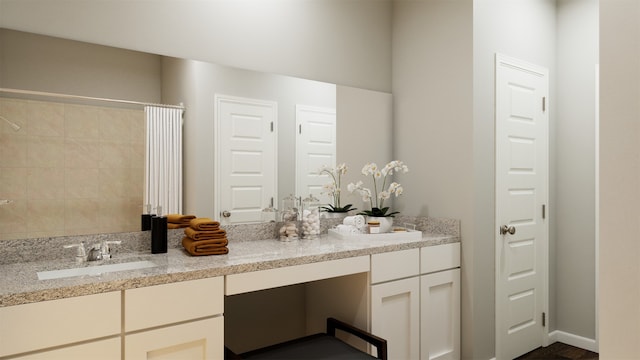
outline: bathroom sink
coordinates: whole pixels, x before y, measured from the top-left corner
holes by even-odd
[[[107,273],[148,268],[157,266],[156,264],[150,261],[137,261],[133,262],[130,262],[82,267],[57,270],[45,271],[37,272],[38,278],[40,280],[46,280],[80,276],[98,276]]]

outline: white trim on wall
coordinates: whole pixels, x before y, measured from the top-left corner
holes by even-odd
[[[549,333],[549,344],[556,342],[560,342],[566,344],[584,349],[595,352],[597,352],[597,345],[596,340],[572,334],[558,330],[556,330]]]
[[[599,156],[600,145],[599,130],[599,64],[596,64],[595,69],[595,122],[595,204],[595,257],[595,350],[592,351],[598,352],[599,346],[599,245],[600,241],[599,232],[599,222],[600,214],[599,210],[600,206],[599,178],[599,166],[600,168]]]

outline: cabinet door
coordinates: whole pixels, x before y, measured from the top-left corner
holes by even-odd
[[[189,360],[208,360],[224,358],[224,325],[223,316],[197,321],[132,334],[125,337],[125,360],[168,360],[172,359]]]
[[[371,332],[387,340],[388,344],[388,359],[418,359],[419,353],[419,323],[420,319],[419,312],[420,280],[419,276],[375,285],[371,286]]]
[[[421,276],[421,359],[435,359],[439,360],[460,359],[460,268]]]
[[[58,349],[20,357],[12,358],[10,359],[21,360],[82,360],[86,359],[99,360],[121,360],[121,342],[120,337],[110,339],[86,343],[84,344],[66,347]]]
[[[73,343],[107,337],[120,334],[121,330],[121,291],[112,292],[90,295],[5,307],[0,307],[0,357],[53,347],[62,346]]]

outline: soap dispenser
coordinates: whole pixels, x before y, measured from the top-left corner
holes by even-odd
[[[146,207],[146,213],[142,214],[141,217],[141,231],[146,231],[151,230],[151,220],[154,215],[155,214],[151,214],[151,208],[152,208],[151,204],[147,204]]]
[[[151,219],[151,250],[152,254],[165,253],[167,252],[167,218],[162,215],[162,210],[161,206],[157,206],[157,216],[153,216]]]

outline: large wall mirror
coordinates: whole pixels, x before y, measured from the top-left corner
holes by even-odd
[[[277,104],[277,193],[276,206],[284,196],[296,193],[296,108],[301,105],[318,109],[336,109],[336,163],[346,162],[350,169],[343,182],[358,180],[361,166],[370,161],[382,163],[391,160],[392,99],[390,94],[280,75],[262,73],[193,60],[173,58],[5,29],[0,29],[0,88],[5,88],[154,103],[184,104],[184,212],[218,219],[214,205],[218,195],[214,192],[216,152],[214,124],[216,95],[271,101]],[[0,239],[86,234],[138,230],[139,215],[143,210],[142,200],[143,184],[141,152],[144,131],[143,108],[97,101],[93,102],[0,94],[0,115],[11,122],[0,121],[0,200],[14,200],[0,206]],[[103,178],[116,176],[107,192],[98,196]],[[345,201],[362,207],[360,199],[348,197]],[[115,148],[115,142],[127,144],[124,149]],[[22,127],[17,132],[10,122]]]

